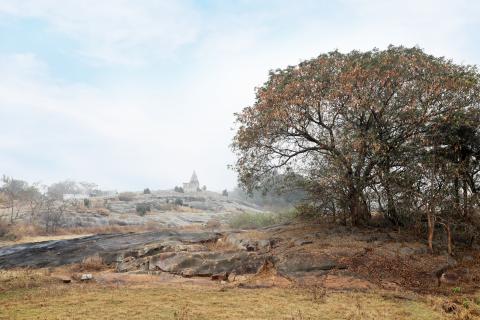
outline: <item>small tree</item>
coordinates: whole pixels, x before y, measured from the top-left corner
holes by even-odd
[[[36,183],[32,185],[27,187],[24,191],[23,196],[23,200],[27,203],[30,213],[30,222],[34,221],[38,212],[41,208],[44,202],[44,195],[39,191],[38,187],[38,183]]]
[[[149,188],[145,188],[143,191],[144,194],[151,194],[151,192]]]
[[[24,198],[26,190],[28,189],[28,183],[24,181],[11,178],[12,177],[3,176],[2,179],[3,185],[1,190],[7,199],[8,206],[10,209],[10,223],[12,223],[19,218],[20,213],[21,199]]]
[[[55,233],[59,227],[63,224],[65,211],[67,207],[67,202],[63,200],[60,201],[54,198],[50,197],[46,197],[44,202],[43,209],[40,215],[40,220],[43,224],[46,232],[49,233]]]
[[[227,189],[224,189],[222,192],[222,196],[228,197],[228,193]]]

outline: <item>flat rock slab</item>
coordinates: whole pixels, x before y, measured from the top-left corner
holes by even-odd
[[[107,264],[117,261],[117,257],[126,251],[136,250],[134,249],[142,250],[148,245],[167,242],[179,242],[187,244],[198,244],[217,240],[220,235],[212,232],[186,232],[164,231],[154,231],[156,232],[136,233],[128,233],[102,234],[80,238],[26,244],[22,244],[0,248],[0,268],[29,267],[54,267],[68,264],[81,262],[84,258],[97,254],[101,256]]]
[[[159,270],[186,276],[210,276],[222,273],[228,274],[234,272],[238,274],[256,273],[265,261],[265,257],[249,252],[235,252],[231,253],[217,252],[172,252],[168,253],[163,253],[153,256],[149,260],[149,270]]]

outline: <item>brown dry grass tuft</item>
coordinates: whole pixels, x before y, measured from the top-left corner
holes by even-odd
[[[193,319],[192,316],[192,312],[187,303],[187,305],[182,306],[178,311],[175,311],[173,316],[174,320],[188,320]]]
[[[105,270],[109,268],[109,266],[105,264],[102,258],[98,255],[95,255],[84,258],[82,262],[77,264],[70,265],[69,268],[71,272],[85,272],[100,271]]]

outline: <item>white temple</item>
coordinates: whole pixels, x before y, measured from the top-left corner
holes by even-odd
[[[200,186],[199,181],[195,172],[196,171],[194,171],[189,182],[187,183],[183,183],[183,188],[184,192],[197,192],[200,190]]]

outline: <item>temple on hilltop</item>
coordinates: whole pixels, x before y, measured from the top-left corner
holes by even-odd
[[[193,171],[193,173],[189,182],[187,183],[183,183],[183,188],[184,192],[196,192],[200,190],[200,185],[195,171]]]

